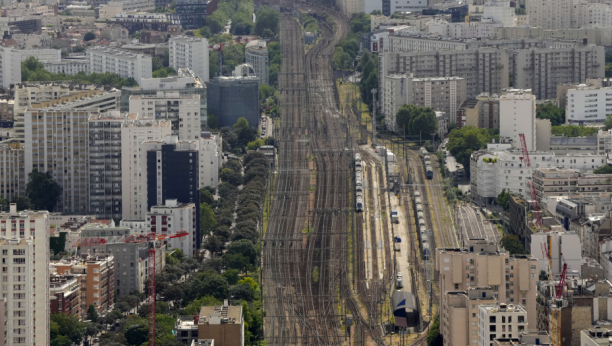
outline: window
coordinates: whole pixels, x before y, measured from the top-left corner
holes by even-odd
[[[496,323],[496,317],[494,316],[490,316],[489,321],[491,323]]]

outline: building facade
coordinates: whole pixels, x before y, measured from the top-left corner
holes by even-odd
[[[184,36],[174,36],[169,41],[169,65],[175,69],[186,68],[190,69],[203,82],[207,82],[209,79],[209,63],[208,42],[206,38],[200,38]]]
[[[134,54],[125,50],[95,46],[87,49],[86,54],[89,65],[88,73],[104,73],[108,72],[117,74],[123,78],[133,78],[136,82],[140,84],[143,78],[152,78],[152,60],[151,56],[140,54]]]
[[[500,303],[495,305],[481,305],[479,309],[480,318],[479,333],[480,346],[490,346],[495,339],[511,339],[518,338],[521,333],[528,331],[528,318],[526,309],[520,305]]]
[[[172,21],[173,24],[180,25],[185,30],[199,29],[205,25],[205,19],[207,15],[207,11],[209,0],[180,0],[175,3],[175,12],[168,15],[168,19]]]
[[[263,41],[258,41],[256,45],[252,45],[247,47],[245,53],[245,62],[253,67],[255,71],[256,75],[259,79],[261,84],[269,84],[269,56],[265,41],[261,40]]]
[[[612,88],[608,87],[602,88],[587,87],[582,85],[574,89],[567,90],[566,104],[565,108],[566,114],[566,124],[578,124],[599,123],[604,122],[607,116],[612,114]]]
[[[25,194],[26,182],[27,184],[25,173],[25,149],[19,140],[8,140],[0,142],[0,196],[8,201],[12,201],[17,197]]]
[[[65,275],[51,274],[50,279],[50,310],[51,314],[63,313],[67,315],[72,314],[80,318],[83,317],[81,309],[81,293],[82,295],[81,283],[82,277],[73,275]]]
[[[56,205],[56,211],[67,213],[88,213],[90,205],[89,166],[89,143],[88,122],[91,112],[83,111],[45,109],[43,110],[29,110],[25,112],[25,144],[28,149],[25,154],[25,170],[26,176],[35,169],[41,172],[50,172],[53,178],[62,188],[62,193]]]
[[[26,60],[28,57],[32,56],[40,60],[60,61],[61,57],[61,51],[54,49],[39,49],[17,50],[10,48],[0,47],[0,62],[2,63],[2,67],[0,70],[0,82],[4,88],[8,88],[12,84],[16,84],[21,83],[21,62]]]
[[[612,190],[612,174],[582,174],[570,169],[552,168],[546,169],[536,169],[533,174],[533,178],[536,194],[539,199],[547,197],[558,196],[567,196],[579,193],[584,196],[591,195],[597,195],[602,192]],[[604,159],[602,158],[600,162],[591,162],[594,167],[599,167]]]
[[[62,59],[59,61],[40,61],[43,63],[45,70],[46,70],[52,73],[63,73],[67,75],[71,75],[76,74],[80,72],[88,73],[89,67],[89,63],[87,60],[67,59]]]
[[[510,89],[506,91],[499,97],[500,121],[500,137],[506,137],[511,138],[514,143],[521,143],[519,135],[523,134],[526,142],[527,150],[532,151],[536,150],[536,108],[535,103],[536,97],[531,94],[531,90]]]
[[[259,110],[259,79],[256,77],[216,77],[207,82],[208,111],[219,118],[220,127],[229,126],[233,126],[239,118],[244,117],[249,123],[250,127],[257,127],[260,119]]]
[[[168,240],[168,247],[172,249],[176,248],[181,250],[187,257],[192,257],[196,251],[195,242],[199,232],[196,228],[196,208],[194,203],[178,203],[176,199],[166,200],[164,205],[160,205],[152,206],[149,213],[147,213],[146,222],[150,233],[169,236],[186,232],[189,234],[182,237],[172,238]]]

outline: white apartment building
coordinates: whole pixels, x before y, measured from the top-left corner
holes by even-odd
[[[568,89],[566,99],[566,124],[602,123],[608,115],[612,115],[612,87],[606,87],[598,88],[585,85],[580,85],[576,88]]]
[[[202,38],[183,36],[174,36],[169,41],[169,65],[176,70],[180,68],[187,68],[193,71],[194,74],[199,77],[202,82],[207,82],[209,79],[209,53],[208,42],[206,38]]]
[[[56,211],[67,213],[89,213],[89,143],[88,120],[91,113],[87,111],[44,109],[40,110],[28,109],[25,113],[25,144],[27,149],[25,156],[25,170],[26,176],[34,169],[44,172],[51,172],[53,179],[62,187],[62,193],[56,206]]]
[[[219,179],[218,175],[220,166],[222,147],[220,134],[212,134],[209,132],[203,132],[199,139],[199,164],[200,166],[199,189],[209,186],[214,188],[218,185]]]
[[[414,78],[412,74],[394,75],[386,76],[385,80],[383,98],[383,110],[385,117],[385,122],[389,130],[396,131],[402,131],[402,129],[397,128],[396,117],[398,111],[404,104],[412,104],[418,107],[428,107],[436,111],[444,112],[448,114],[456,114],[459,106],[467,97],[466,92],[466,79],[457,77],[421,78]],[[455,116],[450,120],[454,122]]]
[[[601,129],[598,131],[597,138],[597,154],[600,155],[607,155],[612,152],[612,130],[605,131]]]
[[[493,0],[485,2],[483,9],[483,13],[482,17],[489,19],[496,23],[501,23],[503,27],[515,27],[515,8],[510,6],[510,1],[504,0]]]
[[[440,293],[442,298],[447,291],[467,291],[471,288],[491,288],[499,303],[523,305],[526,309],[528,316],[528,322],[537,325],[536,302],[537,283],[539,272],[538,260],[530,255],[516,255],[511,257],[507,251],[499,249],[496,243],[488,242],[484,240],[469,240],[466,248],[461,249],[441,248],[436,249],[436,269],[439,273]],[[446,305],[442,301],[441,306]]]
[[[117,14],[133,12],[138,11],[142,11],[144,12],[152,10],[155,8],[155,2],[152,0],[133,0],[131,1],[110,1],[100,7],[99,16],[101,18],[112,18]]]
[[[556,155],[552,152],[534,151],[529,152],[531,167],[526,169],[521,148],[503,151],[491,150],[481,150],[472,154],[470,162],[470,179],[472,200],[479,205],[483,205],[495,198],[505,189],[521,195],[528,201],[531,197],[528,182],[532,180],[534,169],[553,169],[557,167],[586,172],[591,172],[596,168],[606,163],[605,155],[576,154]]]
[[[599,262],[604,270],[605,279],[612,282],[612,239],[609,238],[602,241],[597,244],[599,246],[600,258]]]
[[[531,94],[531,90],[509,89],[504,92],[499,98],[500,120],[500,137],[508,137],[512,139],[514,143],[521,144],[519,135],[524,134],[528,151],[532,151],[536,149],[536,128],[535,124],[536,114],[536,97]]]
[[[427,31],[432,34],[440,35],[442,37],[447,37],[453,39],[460,39],[483,38],[493,37],[495,34],[495,28],[501,28],[503,23],[499,23],[490,21],[485,21],[465,23],[450,23],[441,19],[437,19],[427,23]]]
[[[530,24],[535,27],[541,27],[546,29],[559,30],[572,28],[570,16],[573,0],[526,0],[525,3],[527,15],[529,15]]]
[[[138,84],[144,78],[152,78],[152,57],[144,54],[135,54],[125,50],[95,46],[87,49],[86,54],[89,65],[88,73],[107,73],[105,72],[115,73],[124,78],[134,78]]]
[[[24,162],[25,158],[25,149],[19,139],[0,141],[0,196],[8,201],[12,201],[17,197],[25,194],[27,179],[25,175],[25,166]]]
[[[141,149],[141,143],[150,140],[161,140],[172,133],[170,121],[164,120],[144,119],[140,116],[135,114],[129,114],[129,120],[123,123],[121,129],[121,136],[124,140],[121,141],[122,193],[122,218],[125,220],[143,220],[140,207],[142,199],[142,192],[140,183],[141,169],[141,162],[143,153]]]
[[[2,297],[6,297],[8,304],[8,324],[7,337],[8,345],[46,345],[50,337],[49,332],[50,311],[49,304],[49,213],[45,211],[39,212],[26,211],[18,212],[15,204],[11,204],[9,213],[0,213],[0,247],[2,251],[3,265],[3,274]]]
[[[151,211],[146,214],[146,223],[150,233],[154,233],[162,235],[171,235],[183,232],[189,233],[189,235],[181,237],[173,238],[168,239],[168,249],[179,248],[187,257],[193,257],[195,246],[193,242],[194,235],[196,234],[196,208],[194,203],[178,203],[176,199],[172,200],[166,200],[164,204],[151,207]]]
[[[169,120],[172,124],[172,134],[178,136],[179,140],[199,140],[201,131],[200,105],[200,95],[196,94],[181,94],[177,91],[170,92],[158,91],[156,95],[131,95],[129,101],[129,112],[141,114],[143,118],[147,118],[159,120]]]
[[[81,72],[87,73],[89,69],[89,61],[82,59],[62,59],[59,61],[51,61],[47,60],[41,61],[43,63],[45,70],[46,70],[52,73],[63,73],[67,75],[72,75]]]
[[[33,56],[39,60],[54,61],[61,61],[61,50],[49,49],[39,49],[17,50],[0,46],[0,61],[1,65],[0,72],[0,83],[6,88],[13,84],[21,83],[21,62],[26,60],[28,57]]]
[[[255,71],[256,76],[260,79],[260,84],[269,84],[269,57],[268,52],[265,41],[261,40],[255,43],[255,45],[251,45],[246,48],[245,55],[245,62],[251,65]]]
[[[509,339],[518,338],[521,333],[528,331],[528,318],[526,309],[522,305],[500,303],[495,305],[481,305],[479,309],[479,346],[493,346],[496,338]]]
[[[553,231],[536,233],[531,235],[531,253],[539,262],[539,268],[548,274],[549,268],[548,258],[543,257],[541,244],[545,245],[548,251],[547,255],[552,259],[552,274],[554,278],[558,278],[561,274],[563,269],[563,263],[567,264],[567,275],[574,277],[581,277],[581,272],[582,256],[580,244],[581,242],[580,235],[574,232],[566,232]]]
[[[427,0],[399,0],[395,1],[389,1],[390,5],[390,13],[383,13],[389,16],[396,12],[410,12],[419,11],[425,8],[427,8],[428,4]]]

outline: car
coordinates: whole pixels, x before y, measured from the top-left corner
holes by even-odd
[[[397,279],[400,280],[402,279],[402,274],[403,273],[399,272],[397,274]]]
[[[100,340],[100,339],[96,337],[96,338],[93,339],[93,342],[99,342]]]

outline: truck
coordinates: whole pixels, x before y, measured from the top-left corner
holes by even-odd
[[[392,210],[391,213],[391,218],[393,223],[399,223],[398,211],[396,210]]]

